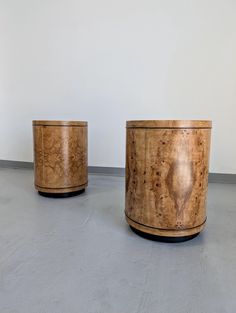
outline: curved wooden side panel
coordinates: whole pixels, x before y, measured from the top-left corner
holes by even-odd
[[[142,231],[164,236],[183,236],[183,234],[190,235],[202,229],[206,219],[206,201],[208,181],[208,169],[211,129],[169,129],[127,128],[126,181],[126,207],[125,211],[128,223],[132,226]]]
[[[84,189],[87,185],[88,176],[87,167],[87,127],[63,126],[56,126],[48,125],[46,126],[41,125],[33,127],[34,137],[35,185],[36,189],[43,192],[58,193],[70,192]]]
[[[200,232],[204,229],[205,225],[206,222],[205,222],[201,225],[188,229],[177,229],[179,230],[164,229],[152,228],[148,226],[139,224],[140,223],[135,222],[126,216],[126,220],[129,225],[145,233],[146,233],[159,236],[170,237],[181,237],[188,236],[196,234]]]

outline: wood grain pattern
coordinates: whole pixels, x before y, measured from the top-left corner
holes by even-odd
[[[33,126],[67,126],[72,127],[70,126],[81,127],[87,127],[87,122],[85,121],[67,121],[49,120],[35,120],[32,122]]]
[[[208,120],[136,120],[134,121],[127,121],[127,128],[211,128],[212,126],[212,122]]]
[[[163,236],[184,236],[195,234],[203,229],[206,219],[206,200],[208,180],[208,169],[211,131],[211,121],[188,121],[152,121],[152,127],[150,127],[150,121],[147,121],[146,129],[144,120],[141,128],[139,121],[132,121],[127,123],[126,172],[126,207],[125,211],[127,222],[132,226],[137,229],[151,234]],[[169,125],[174,125],[172,130]],[[184,124],[187,128],[182,128]],[[193,128],[188,128],[193,124]],[[162,124],[162,128],[158,127]]]
[[[39,191],[51,193],[61,193],[77,191],[84,189],[87,185],[88,178],[87,165],[87,122],[65,121],[33,121],[34,147],[34,152],[35,188]]]

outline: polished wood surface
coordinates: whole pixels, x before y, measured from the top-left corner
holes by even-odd
[[[35,188],[39,191],[49,193],[65,193],[72,192],[84,189],[87,185],[88,178],[87,165],[87,122],[71,121],[33,121],[34,149]]]
[[[126,169],[126,207],[125,211],[127,222],[136,229],[152,234],[162,236],[188,236],[199,232],[203,229],[206,219],[206,201],[208,181],[208,169],[211,131],[211,121],[146,121],[128,121],[127,126]]]
[[[85,121],[67,121],[49,120],[35,120],[32,122],[33,126],[68,126],[83,127],[87,127],[87,122]]]
[[[212,122],[208,120],[135,120],[133,121],[127,121],[127,128],[211,128],[212,126]]]

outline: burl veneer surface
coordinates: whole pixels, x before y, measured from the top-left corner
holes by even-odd
[[[210,128],[192,129],[188,128],[182,129],[166,129],[132,128],[127,128],[126,184],[126,208],[125,212],[130,225],[140,230],[159,235],[171,236],[182,235],[189,235],[201,231],[206,219],[206,196],[208,181],[208,163],[210,143]]]
[[[50,192],[68,192],[78,190],[85,187],[87,183],[87,127],[83,126],[69,125],[42,125],[36,124],[34,127],[34,138],[35,171],[35,185],[38,190]]]

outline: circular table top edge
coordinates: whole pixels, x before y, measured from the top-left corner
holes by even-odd
[[[126,122],[126,127],[129,128],[212,128],[212,121],[208,120],[131,120]]]
[[[33,120],[32,123],[33,126],[81,126],[79,127],[84,126],[85,128],[88,124],[88,122],[86,121],[71,121],[53,120]]]

